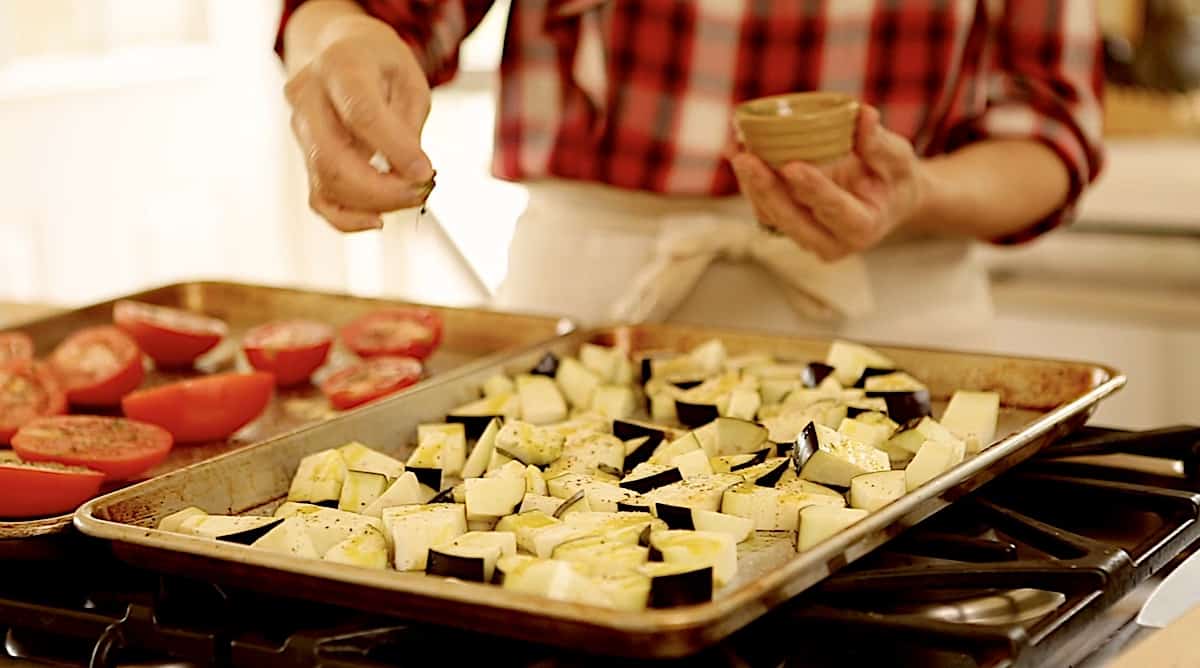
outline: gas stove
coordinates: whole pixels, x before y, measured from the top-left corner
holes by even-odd
[[[956,504],[704,653],[686,660],[654,665],[843,667],[877,661],[896,666],[985,668],[1076,665],[1121,641],[1149,587],[1200,540],[1200,428],[1178,427],[1141,433],[1088,427]],[[8,661],[30,665],[155,666],[353,666],[418,665],[484,654],[492,666],[610,666],[612,659],[575,655],[563,650],[403,621],[280,597],[269,597],[132,569],[111,558],[106,546],[74,534],[0,545],[5,570],[0,582],[0,625]]]

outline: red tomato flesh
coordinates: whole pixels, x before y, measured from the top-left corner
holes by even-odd
[[[114,321],[117,326],[134,338],[140,348],[160,365],[168,367],[188,366],[201,355],[218,345],[227,333],[227,325],[221,320],[183,310],[125,300],[117,303],[114,308]]]
[[[362,357],[393,356],[411,357],[423,360],[433,353],[441,342],[443,327],[442,317],[434,310],[423,308],[398,308],[375,311],[355,320],[342,329],[341,334],[347,346]]]
[[[250,330],[244,337],[243,348],[249,362],[255,369],[272,373],[278,386],[288,386],[307,381],[315,370],[326,362],[332,343],[334,329],[324,324],[312,321],[295,320],[269,323]]]
[[[0,366],[0,444],[7,444],[21,426],[38,417],[63,414],[66,410],[66,397],[56,376],[47,364],[26,360],[14,360]]]
[[[0,488],[5,491],[0,497],[0,518],[29,518],[56,515],[71,512],[81,504],[98,493],[105,476],[102,472],[80,467],[69,467],[53,464],[38,464],[15,461],[0,461]]]
[[[108,480],[123,480],[132,478],[148,470],[165,459],[173,444],[173,439],[167,431],[155,425],[121,418],[94,416],[56,416],[35,419],[22,426],[12,438],[12,448],[23,460],[31,462],[52,462],[72,466],[82,466],[102,472]]]
[[[114,326],[98,326],[83,329],[64,340],[52,353],[50,362],[64,386],[69,403],[90,406],[109,406],[119,404],[121,398],[138,387],[145,378],[141,352],[132,338]]]
[[[32,339],[22,332],[0,332],[0,365],[13,360],[28,360],[34,357],[34,345]]]
[[[126,417],[158,425],[170,432],[177,442],[193,443],[225,439],[257,418],[268,407],[276,380],[269,372],[226,373],[181,381],[158,387],[134,392],[123,399],[122,406]]]
[[[332,375],[321,384],[321,389],[335,409],[345,410],[397,392],[420,381],[423,369],[421,361],[407,357],[376,357],[342,370]]]

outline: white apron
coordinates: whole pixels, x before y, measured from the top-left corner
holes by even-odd
[[[684,288],[687,296],[663,318],[670,322],[825,337],[837,336],[883,343],[975,349],[990,349],[993,314],[986,271],[975,258],[968,239],[891,239],[862,256],[866,274],[846,298],[860,301],[860,291],[870,293],[852,309],[858,317],[818,316],[797,307],[781,287],[779,277],[767,271],[752,253],[736,252],[737,259],[716,259]],[[669,197],[563,180],[529,182],[529,206],[517,223],[510,250],[508,273],[495,298],[495,308],[567,316],[586,327],[612,323],[615,305],[628,300],[636,282],[661,251],[660,237],[668,226],[692,216],[723,224],[756,225],[748,203],[742,197],[716,198]]]

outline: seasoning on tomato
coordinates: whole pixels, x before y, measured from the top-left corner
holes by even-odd
[[[82,467],[65,466],[60,464],[23,462],[10,454],[0,459],[0,488],[5,492],[0,497],[0,518],[18,518],[23,519],[56,515],[71,512],[81,504],[98,493],[105,476],[102,472]]]
[[[34,355],[34,345],[32,339],[26,334],[22,332],[0,332],[0,364],[19,359],[25,360],[32,359]]]
[[[96,326],[79,330],[61,343],[50,356],[50,363],[63,385],[70,403],[88,406],[109,406],[119,404],[121,398],[138,387],[145,378],[141,352],[134,340],[118,328],[111,326]]]
[[[23,425],[12,438],[12,448],[22,460],[30,462],[53,462],[70,466],[82,466],[102,472],[110,480],[126,480],[145,472],[164,460],[172,447],[173,439],[167,431],[155,425],[123,418],[78,415],[37,418]]]
[[[36,418],[64,413],[67,406],[66,397],[56,376],[47,364],[30,360],[13,360],[0,366],[0,444],[7,444],[19,427]]]
[[[322,323],[303,320],[292,320],[267,323],[251,329],[243,338],[243,349],[250,364],[256,369],[273,373],[278,386],[288,386],[307,381],[315,370],[323,364],[327,358],[332,344],[334,333],[332,328]]]
[[[257,418],[268,407],[276,381],[270,373],[253,372],[249,373],[224,373],[176,382],[154,388],[137,391],[126,396],[122,401],[122,408],[127,417],[157,425],[167,430],[177,442],[192,443],[225,439]]]
[[[432,309],[412,307],[378,310],[354,320],[341,330],[341,336],[348,347],[362,357],[393,356],[411,357],[423,360],[430,356],[441,342],[443,327],[442,317]]]
[[[188,311],[126,300],[117,303],[114,308],[114,320],[116,325],[132,337],[141,349],[161,366],[170,367],[187,366],[194,362],[196,358],[218,345],[227,333],[227,325],[221,320]]]
[[[335,409],[342,410],[349,409],[397,392],[416,383],[420,380],[423,370],[421,361],[410,357],[375,357],[342,370],[332,375],[321,384],[321,389]]]

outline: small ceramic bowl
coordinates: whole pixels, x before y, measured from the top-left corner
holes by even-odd
[[[802,161],[817,164],[831,162],[849,153],[853,146],[853,139],[859,108],[858,100],[848,95],[831,92],[806,92],[759,98],[742,103],[735,109],[733,121],[737,136],[747,149],[775,168],[792,161]]]

